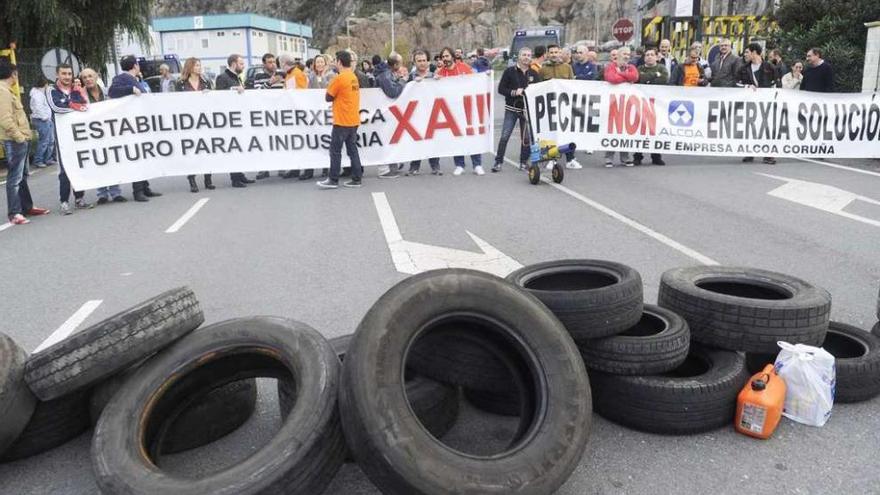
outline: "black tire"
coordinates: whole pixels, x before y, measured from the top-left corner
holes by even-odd
[[[423,273],[402,281],[379,298],[360,323],[344,362],[340,401],[346,438],[362,470],[384,494],[480,493],[484,494],[551,493],[564,483],[582,458],[591,425],[589,383],[576,347],[558,320],[537,299],[496,277],[472,270],[450,269]],[[509,450],[493,456],[466,455],[444,445],[428,433],[413,414],[404,394],[404,368],[409,348],[437,324],[465,320],[474,332],[479,332],[519,360],[524,375],[531,381],[528,396],[535,409],[521,421],[520,431]]]
[[[562,183],[564,179],[565,172],[564,171],[564,166],[557,162],[554,165],[551,173],[552,179],[554,183]]]
[[[760,353],[772,353],[778,351],[777,340],[819,346],[824,338],[830,315],[831,297],[828,292],[793,276],[752,268],[709,266],[696,266],[669,270],[662,275],[657,304],[681,314],[690,325],[692,340],[723,349]]]
[[[37,404],[37,400],[28,387],[24,379],[24,370],[28,354],[8,336],[0,331],[0,456],[8,449],[25,430]]]
[[[34,456],[57,447],[77,437],[89,428],[88,397],[87,391],[80,391],[72,394],[44,402],[38,402],[33,414],[26,428],[18,438],[0,457],[0,462],[9,462]]]
[[[463,389],[463,395],[473,406],[482,411],[498,415],[505,416],[517,417],[521,415],[521,397],[518,391],[514,390],[484,391],[479,390]]]
[[[45,401],[91,387],[161,349],[195,329],[205,320],[194,293],[189,288],[181,287],[166,292],[83,330],[48,348],[31,356],[26,365],[25,379],[36,396]]]
[[[406,393],[411,406],[418,419],[435,438],[441,438],[451,429],[458,417],[459,409],[459,394],[457,388],[411,373],[406,374]],[[295,393],[289,382],[278,380],[278,399],[281,417],[285,418],[293,406],[295,399]],[[329,339],[330,343],[336,352],[339,359],[343,361],[353,334]],[[346,461],[354,460],[347,456]]]
[[[767,364],[774,364],[778,353],[774,353],[770,354],[766,353],[745,353],[746,367],[749,373],[753,375],[763,370]]]
[[[96,428],[92,446],[93,464],[99,489],[105,494],[138,493],[212,494],[219,495],[270,493],[316,494],[322,493],[342,464],[345,446],[337,406],[339,362],[332,348],[317,331],[300,322],[274,317],[256,317],[231,320],[206,327],[182,339],[146,363],[142,370],[127,381],[106,407]],[[157,452],[170,425],[181,411],[189,405],[192,393],[259,376],[293,381],[299,398],[275,437],[264,447],[236,465],[196,480],[169,476],[156,467]]]
[[[486,391],[509,390],[513,389],[511,371],[500,356],[487,347],[488,343],[465,324],[455,324],[435,329],[432,333],[423,337],[410,348],[407,369],[419,375],[425,376],[442,383],[465,387],[469,389]]]
[[[532,185],[536,185],[540,183],[541,175],[541,166],[537,164],[533,164],[528,167],[528,175],[529,181]]]
[[[213,442],[234,431],[248,421],[256,408],[257,388],[255,378],[230,383],[204,393],[204,397],[194,402],[192,406],[184,410],[171,426],[160,449],[161,454],[171,454],[200,447]],[[139,372],[141,365],[136,365],[123,372],[108,379],[93,390],[89,400],[89,409],[91,424],[96,425],[103,410],[128,377]]]
[[[880,394],[880,338],[868,332],[854,326],[832,321],[829,325],[822,347],[835,357],[836,383],[834,402],[851,403],[868,400]]]
[[[627,375],[647,375],[663,373],[674,369],[683,363],[689,353],[690,333],[687,324],[682,317],[671,311],[654,305],[645,304],[642,316],[638,323],[621,334],[609,337],[581,342],[578,346],[587,368],[614,374]]]
[[[560,319],[576,342],[618,334],[638,324],[643,310],[643,289],[640,274],[634,269],[619,263],[601,260],[561,260],[535,264],[524,267],[508,275],[507,279],[537,297]]]
[[[590,372],[595,411],[600,415],[619,424],[642,431],[663,434],[693,434],[731,425],[734,420],[737,396],[749,377],[742,354],[730,351],[712,349],[692,343],[688,358],[679,368],[665,374],[645,376],[629,376],[615,375],[594,371]]]

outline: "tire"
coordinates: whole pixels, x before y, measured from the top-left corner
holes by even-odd
[[[831,297],[828,292],[795,277],[763,270],[750,268],[709,266],[697,266],[669,270],[662,275],[657,304],[681,314],[690,325],[692,340],[719,348],[756,353],[772,353],[778,351],[777,340],[819,346],[824,339],[830,315]]]
[[[88,407],[88,392],[80,391],[72,394],[44,402],[38,402],[27,426],[18,438],[0,457],[0,462],[10,462],[34,456],[57,447],[77,437],[88,429],[90,425]]]
[[[589,383],[576,347],[558,320],[537,299],[496,277],[471,270],[449,269],[423,273],[402,281],[385,293],[370,309],[358,327],[343,366],[340,404],[347,441],[362,470],[384,494],[445,494],[449,493],[520,494],[550,494],[565,482],[583,456],[591,424]],[[405,398],[403,371],[409,348],[436,325],[460,321],[518,358],[521,373],[531,381],[528,397],[535,408],[522,421],[515,443],[504,452],[491,456],[479,456],[461,453],[435,440],[417,420]]]
[[[332,348],[320,334],[303,323],[276,317],[255,317],[231,320],[211,325],[189,335],[147,362],[141,371],[128,380],[106,407],[96,428],[92,446],[93,465],[98,486],[104,494],[138,493],[213,494],[217,495],[278,493],[311,494],[322,493],[342,464],[345,446],[337,406],[339,362]],[[198,400],[198,392],[257,376],[293,381],[299,398],[275,437],[264,447],[236,465],[196,480],[170,477],[155,466],[159,448],[176,416],[192,402],[192,393]]]
[[[483,391],[513,390],[511,372],[505,362],[504,357],[491,349],[491,345],[465,324],[456,323],[433,329],[432,333],[423,337],[410,348],[407,369],[419,375],[425,376],[442,383]]]
[[[749,373],[753,375],[763,370],[767,364],[774,364],[778,353],[767,354],[765,353],[745,353],[746,367]]]
[[[484,391],[479,390],[463,389],[463,395],[473,406],[482,411],[503,416],[517,417],[521,415],[521,398],[519,392],[514,390]]]
[[[565,173],[563,165],[558,162],[554,164],[551,175],[553,182],[558,184],[563,182]]]
[[[591,371],[590,375],[595,409],[598,414],[616,423],[641,431],[663,434],[694,434],[732,425],[735,415],[737,396],[749,377],[743,356],[736,352],[712,349],[692,343],[687,360],[677,369],[661,375],[639,376],[623,376]]]
[[[849,403],[865,401],[880,394],[880,338],[854,326],[832,321],[829,325],[822,347],[835,357],[836,384],[834,401],[840,403]]]
[[[441,383],[412,373],[407,373],[406,380],[406,394],[414,413],[427,430],[436,438],[441,438],[450,430],[457,420],[459,411],[459,394],[456,388]],[[281,417],[285,418],[293,406],[295,399],[295,392],[287,381],[278,380],[278,397]],[[353,335],[347,335],[328,340],[342,363]],[[354,460],[347,456],[346,461]]]
[[[586,367],[593,370],[622,375],[647,375],[663,373],[675,369],[684,362],[688,354],[690,339],[690,332],[687,324],[682,317],[671,311],[657,306],[645,304],[641,319],[636,325],[619,335],[582,342],[578,345]]]
[[[528,175],[529,181],[532,185],[536,185],[540,183],[541,175],[541,169],[540,165],[536,164],[531,164],[528,169]]]
[[[198,327],[205,320],[198,302],[190,288],[182,287],[168,291],[92,326],[30,357],[26,366],[25,378],[31,389],[37,397],[45,401],[91,387],[161,349]]]
[[[540,263],[524,267],[508,275],[507,279],[538,298],[560,319],[576,342],[605,337],[621,333],[637,324],[643,312],[643,290],[641,277],[636,270],[620,263],[601,260],[563,260]]]
[[[0,331],[0,457],[8,449],[25,430],[37,404],[37,400],[28,387],[24,379],[24,370],[28,354],[8,336]]]
[[[171,454],[193,449],[209,444],[236,430],[249,420],[256,407],[257,389],[255,378],[230,383],[209,391],[200,399],[194,402],[192,406],[184,410],[171,426],[160,449],[161,454]],[[92,426],[96,425],[103,410],[128,377],[139,372],[140,366],[134,366],[124,372],[110,378],[92,391],[89,401],[89,415]]]

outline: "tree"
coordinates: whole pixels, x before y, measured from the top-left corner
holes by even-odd
[[[86,64],[101,68],[112,56],[109,47],[117,29],[123,29],[144,40],[148,38],[148,25],[152,0],[4,0],[0,9],[0,41],[5,45],[15,40],[19,48],[30,48],[59,46],[70,50]]]
[[[815,46],[823,50],[825,59],[829,61],[834,69],[836,91],[849,92],[856,92],[861,90],[867,31],[864,23],[880,20],[880,3],[876,0],[783,0],[776,14],[780,28],[779,37],[780,45],[789,61],[802,60],[807,50]]]

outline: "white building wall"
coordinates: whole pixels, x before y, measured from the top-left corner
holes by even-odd
[[[862,87],[863,92],[871,92],[878,91],[878,86],[880,86],[880,22],[868,24],[868,29]]]
[[[181,62],[189,57],[201,58],[204,66],[211,72],[217,74],[225,70],[227,57],[234,52],[245,57],[246,68],[261,63],[262,54],[269,52],[278,55],[284,52],[288,52],[302,59],[306,58],[305,47],[307,43],[305,39],[254,29],[237,29],[166,32],[161,34],[161,50],[163,55],[177,54]],[[251,57],[247,57],[249,37]]]

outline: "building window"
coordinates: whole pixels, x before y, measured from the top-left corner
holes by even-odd
[[[216,34],[216,36],[221,37],[225,36],[225,31],[217,31]]]
[[[209,45],[209,40],[207,39],[202,39],[201,42],[201,46],[203,49],[207,49]]]
[[[264,33],[263,32],[259,32],[258,35],[259,37],[263,37],[264,35]]]
[[[232,36],[239,36],[242,34],[238,31],[233,31],[232,34]]]

